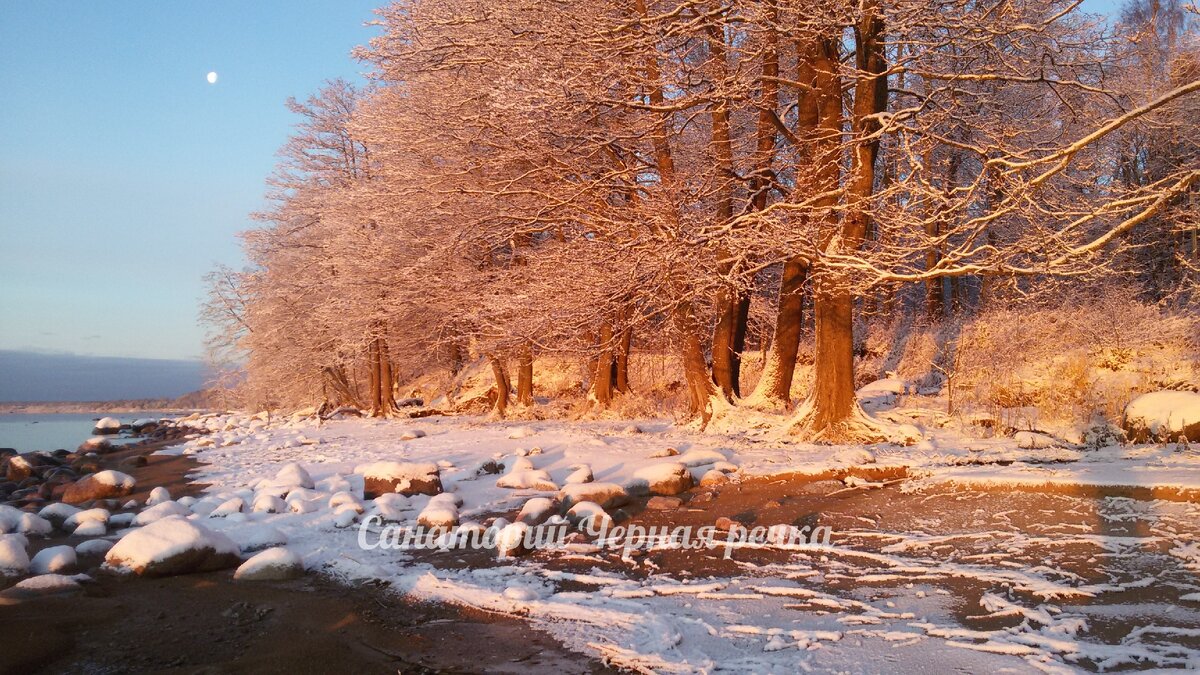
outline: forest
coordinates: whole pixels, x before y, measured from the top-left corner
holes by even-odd
[[[895,440],[888,423],[865,413],[855,390],[874,382],[893,393],[942,396],[953,415],[996,411],[1111,427],[1132,395],[1193,386],[1200,368],[1200,145],[1200,15],[1180,0],[1129,0],[1114,17],[1086,14],[1076,0],[665,1],[411,0],[378,8],[374,36],[354,53],[369,76],[365,87],[339,80],[287,105],[299,120],[267,185],[269,204],[243,238],[248,267],[212,271],[204,312],[212,361],[226,368],[228,396],[251,408],[353,407],[373,416],[402,416],[405,399],[508,418],[671,415],[700,429],[769,426],[808,441],[832,443]]]

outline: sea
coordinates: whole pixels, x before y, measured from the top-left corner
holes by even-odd
[[[107,416],[115,417],[123,423],[130,423],[137,419],[161,417],[161,413],[150,411],[142,411],[135,414],[113,414],[100,412],[88,413],[48,413],[44,414],[14,413],[0,414],[0,448],[14,448],[20,453],[41,450],[52,451],[58,449],[74,450],[84,441],[92,436],[92,431],[97,420]],[[128,440],[138,440],[116,435],[107,437],[115,444]]]

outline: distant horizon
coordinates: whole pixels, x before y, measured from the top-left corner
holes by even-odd
[[[64,353],[0,349],[0,403],[75,403],[151,399],[173,399],[202,389],[206,381],[207,366],[201,360],[93,356]]]

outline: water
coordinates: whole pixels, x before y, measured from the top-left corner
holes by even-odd
[[[102,413],[21,414],[0,414],[0,447],[14,448],[21,453],[37,450],[74,449],[90,436],[96,420],[107,415]],[[136,415],[113,416],[125,423],[129,423],[138,418],[156,417],[151,412]],[[115,444],[127,439],[114,436],[108,436]]]

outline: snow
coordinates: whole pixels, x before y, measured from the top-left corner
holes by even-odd
[[[0,535],[0,576],[16,576],[25,574],[30,566],[30,560],[26,550],[27,542],[22,535]]]
[[[286,574],[288,571],[298,569],[302,570],[304,565],[302,558],[294,552],[282,547],[276,547],[261,552],[253,556],[240,565],[233,575],[236,580],[275,578],[277,574]]]
[[[132,490],[137,482],[130,476],[121,472],[113,470],[103,470],[92,475],[91,478],[98,483],[115,487]]]
[[[1018,438],[981,437],[940,411],[896,407],[878,414],[894,425],[908,425],[923,435],[920,445],[814,446],[764,432],[699,434],[660,420],[637,420],[643,434],[625,434],[629,421],[530,421],[521,427],[537,437],[542,452],[532,455],[507,425],[474,418],[427,418],[429,434],[418,443],[401,443],[404,424],[354,419],[327,421],[284,420],[250,426],[245,416],[214,416],[196,422],[214,429],[213,446],[185,445],[202,464],[195,479],[211,485],[200,503],[254,502],[257,488],[280,473],[287,443],[311,439],[302,456],[315,489],[295,496],[318,507],[309,512],[240,513],[203,522],[236,540],[240,529],[266,525],[286,536],[287,548],[311,567],[353,583],[378,579],[416,600],[451,602],[490,611],[518,614],[570,647],[633,670],[667,672],[911,671],[957,669],[969,672],[1051,670],[1071,671],[1081,663],[1165,668],[1200,662],[1200,651],[1162,639],[1200,626],[1194,565],[1200,565],[1200,553],[1189,546],[1200,521],[1200,507],[1186,503],[1099,498],[1100,513],[1079,515],[1087,530],[1024,531],[1000,520],[961,531],[940,521],[887,527],[875,521],[839,529],[835,546],[793,550],[778,563],[753,565],[738,558],[752,546],[733,547],[736,565],[727,577],[660,573],[645,556],[631,575],[612,568],[612,556],[587,541],[554,553],[499,558],[486,567],[432,562],[404,551],[359,549],[359,527],[350,527],[359,509],[410,525],[421,514],[452,510],[467,529],[498,525],[505,553],[518,554],[528,522],[543,518],[550,496],[497,483],[515,472],[542,472],[558,486],[570,520],[609,517],[591,495],[614,506],[627,498],[625,485],[661,470],[663,447],[680,448],[677,460],[699,477],[711,470],[738,472],[739,479],[783,474],[841,477],[875,471],[908,477],[900,489],[935,496],[946,493],[953,512],[971,520],[972,502],[954,502],[955,484],[1010,487],[1111,485],[1200,490],[1200,456],[1174,446],[1142,445],[1084,450],[1059,441],[1053,448],[1020,448]],[[1155,629],[1131,629],[1124,644],[1102,641],[1082,627],[1109,595],[1144,587],[1147,582],[1182,600],[1173,615],[1160,603],[1144,622]],[[445,496],[408,498],[394,493],[362,501],[363,477],[403,478],[395,465],[439,465]],[[984,602],[967,613],[993,617],[986,630],[964,625],[955,602],[938,584],[980,587]],[[1056,551],[1094,550],[1095,561],[1084,573],[1057,566]],[[1159,572],[1118,568],[1134,556],[1152,555]],[[504,476],[481,476],[474,470],[490,460],[509,467]],[[597,482],[572,485],[566,480],[586,463]],[[1112,528],[1131,519],[1150,524],[1119,535]],[[554,568],[553,555],[574,561],[569,571]],[[522,513],[515,524],[488,518]]]
[[[69,576],[51,573],[31,577],[23,580],[14,585],[13,589],[38,595],[60,593],[74,591],[80,588],[79,580],[85,580],[89,577],[85,575]]]
[[[62,572],[73,568],[77,562],[75,549],[70,546],[63,545],[46,548],[38,552],[32,559],[30,563],[30,573],[42,575]]]
[[[168,516],[128,533],[111,548],[106,556],[106,564],[116,569],[140,571],[155,563],[160,563],[185,552],[207,550],[219,555],[239,553],[238,546],[229,537],[178,516]]]
[[[77,511],[66,518],[63,524],[63,528],[69,530],[76,530],[81,524],[96,522],[102,525],[106,525],[111,515],[108,510],[101,508],[86,509],[88,510]]]
[[[191,510],[173,501],[165,501],[145,509],[133,518],[132,523],[135,526],[143,526],[154,523],[161,519],[173,516],[186,516],[191,515]]]
[[[1153,435],[1182,432],[1184,427],[1200,423],[1200,393],[1185,391],[1159,391],[1141,395],[1129,403],[1125,410],[1126,424],[1136,424],[1150,430]]]
[[[153,506],[171,500],[171,496],[168,490],[164,487],[159,486],[152,489],[145,502],[147,506]]]

